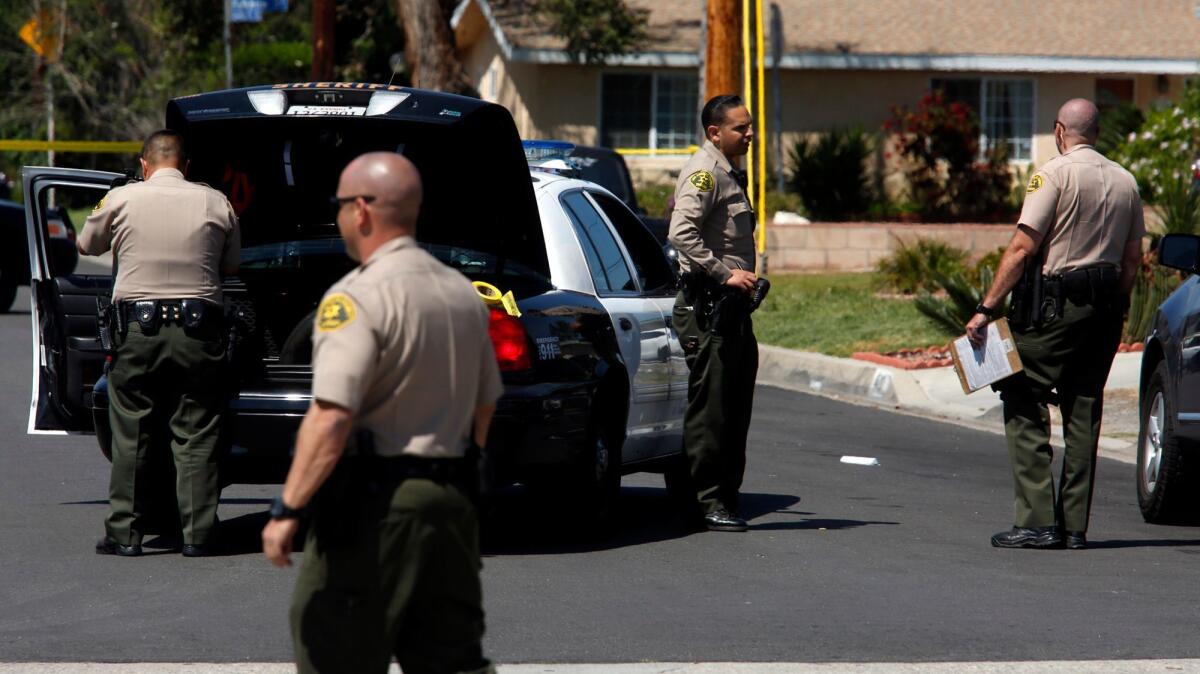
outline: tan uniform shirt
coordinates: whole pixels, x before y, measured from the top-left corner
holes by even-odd
[[[1118,164],[1106,158],[1089,145],[1077,145],[1046,163],[1030,180],[1019,222],[1043,235],[1046,255],[1042,273],[1050,275],[1090,266],[1109,265],[1120,269],[1126,242],[1140,239],[1145,235],[1144,216],[1136,182],[1132,175]]]
[[[467,279],[420,248],[412,237],[404,236],[385,243],[364,264],[338,281],[326,294],[318,310],[313,332],[313,398],[345,407],[355,414],[357,427],[371,431],[378,456],[408,454],[431,458],[456,458],[464,455],[477,406],[493,404],[504,391],[489,331],[489,311]]]
[[[731,275],[730,269],[755,270],[755,249],[754,242],[755,216],[747,196],[731,173],[732,167],[729,161],[712,142],[706,140],[702,148],[691,157],[682,170],[675,191],[675,204],[669,227],[669,241],[677,249],[682,272],[704,270],[714,279],[723,284]]]
[[[190,182],[176,169],[163,168],[154,171],[149,179],[113,189],[99,203],[88,218],[77,242],[86,255],[97,255],[113,249],[117,271],[113,293],[113,300],[199,298],[222,303],[220,274],[223,267],[236,267],[240,257],[240,231],[237,218],[227,198],[220,192],[203,184]]]

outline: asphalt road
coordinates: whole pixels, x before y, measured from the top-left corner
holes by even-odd
[[[1134,500],[1131,465],[1101,462],[1089,551],[1038,552],[992,549],[987,537],[1010,524],[1011,487],[1002,437],[773,388],[758,388],[744,503],[754,528],[747,534],[696,533],[682,526],[670,510],[658,475],[626,478],[621,531],[605,544],[581,543],[551,507],[524,492],[507,495],[486,547],[484,578],[489,628],[486,649],[499,662],[828,661],[887,662],[1198,657],[1200,644],[1195,637],[1200,530],[1142,524]],[[232,554],[192,560],[167,552],[132,560],[92,554],[106,508],[107,466],[90,437],[26,437],[30,371],[29,316],[0,314],[0,597],[0,661],[283,661],[291,656],[285,613],[294,573],[269,567],[256,549],[272,486],[227,489],[220,510]],[[878,457],[880,467],[839,463],[842,454]]]

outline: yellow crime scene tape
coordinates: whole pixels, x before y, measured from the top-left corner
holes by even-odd
[[[489,306],[497,306],[502,308],[511,316],[520,317],[521,313],[517,306],[515,298],[511,291],[504,293],[494,286],[485,282],[475,280],[472,284],[483,301]]]
[[[0,140],[0,151],[39,152],[43,151],[93,153],[140,153],[142,144],[140,141],[90,141]]]

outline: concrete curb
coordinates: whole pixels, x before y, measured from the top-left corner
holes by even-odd
[[[759,344],[758,383],[794,391],[841,399],[850,402],[955,424],[1003,435],[1002,409],[997,395],[985,391],[948,400],[943,385],[940,398],[930,394],[939,389],[929,378],[940,375],[929,370],[908,370],[856,360]],[[1136,444],[1120,438],[1101,437],[1099,452],[1101,456],[1126,463],[1136,463]],[[1055,430],[1061,432],[1061,424],[1055,421]],[[1057,446],[1061,446],[1061,439],[1056,434]]]

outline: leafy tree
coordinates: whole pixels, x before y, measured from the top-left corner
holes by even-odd
[[[646,39],[647,10],[629,8],[623,0],[536,0],[536,12],[549,22],[554,32],[566,39],[565,50],[574,61],[592,64],[602,63],[609,57],[623,54],[640,46]]]

